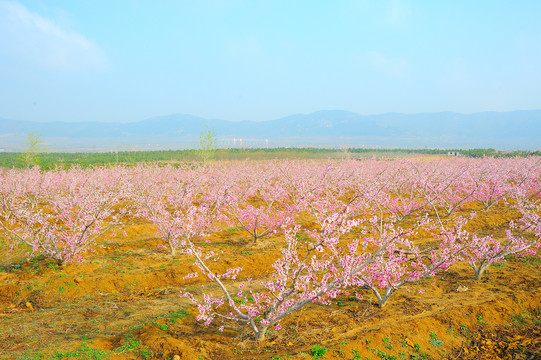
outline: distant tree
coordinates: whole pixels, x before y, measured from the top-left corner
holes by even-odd
[[[347,145],[342,145],[341,147],[340,145],[341,151],[342,159],[347,160],[348,160],[351,158],[350,147]]]
[[[200,145],[198,153],[199,158],[203,161],[207,161],[215,156],[217,148],[217,138],[215,132],[213,128],[209,129],[205,124],[205,129],[201,132],[200,137]]]
[[[41,139],[39,134],[33,133],[29,133],[25,142],[27,146],[25,151],[20,155],[20,159],[23,163],[25,167],[30,167],[34,166],[39,165],[40,159],[38,154],[44,150],[44,145]]]

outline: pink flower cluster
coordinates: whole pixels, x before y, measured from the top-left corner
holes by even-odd
[[[223,163],[199,165],[191,164],[182,167],[141,165],[131,168],[122,167],[42,171],[37,168],[25,170],[1,170],[0,175],[0,228],[18,244],[27,244],[30,256],[41,254],[65,263],[82,259],[85,252],[90,251],[130,217],[137,217],[152,222],[172,255],[185,254],[194,258],[198,271],[186,275],[185,280],[201,275],[218,285],[219,294],[203,292],[202,299],[184,291],[182,295],[195,303],[199,312],[198,319],[209,325],[216,319],[231,321],[246,323],[258,341],[264,340],[269,327],[279,328],[281,319],[311,303],[327,304],[343,292],[359,294],[362,289],[371,289],[381,307],[400,288],[447,269],[458,260],[470,263],[478,280],[490,265],[512,254],[531,254],[540,246],[541,229],[540,218],[541,168],[539,158],[477,159],[365,161],[280,161]],[[273,235],[282,245],[268,278],[256,281],[244,278],[241,267],[232,267],[220,273],[214,270],[215,263],[220,260],[218,254],[199,244],[214,232],[231,229],[242,231],[255,243]],[[500,205],[514,214],[503,238],[492,234],[481,237],[470,229],[471,218],[459,214],[466,205],[478,203],[487,212]],[[425,247],[416,239],[429,236],[438,246]]]

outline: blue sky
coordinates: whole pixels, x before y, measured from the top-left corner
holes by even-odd
[[[50,121],[137,121],[156,116],[179,113],[229,120],[269,120],[296,113],[306,113],[326,109],[342,109],[364,114],[392,112],[412,113],[450,111],[465,113],[541,109],[541,1],[470,1],[395,0],[305,1],[217,1],[139,1],[135,0],[93,1],[54,0],[0,1],[0,117],[17,120]]]

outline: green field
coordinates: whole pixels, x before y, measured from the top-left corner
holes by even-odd
[[[541,155],[541,151],[499,151],[492,149],[446,150],[438,149],[371,149],[359,148],[339,149],[317,148],[252,148],[248,149],[217,149],[213,155],[213,160],[260,160],[280,158],[303,159],[320,159],[331,158],[335,159],[376,158],[389,158],[406,157],[416,155],[445,155],[450,151],[458,151],[462,156],[471,157],[481,157],[486,156],[503,157]],[[52,169],[58,166],[66,168],[76,165],[84,167],[100,165],[122,164],[127,165],[145,162],[149,163],[160,162],[174,163],[179,162],[190,162],[200,160],[199,150],[163,150],[161,151],[133,151],[111,152],[77,152],[73,153],[43,152],[35,155],[37,165],[44,169]],[[23,159],[23,152],[1,152],[0,157],[0,167],[12,168],[17,167],[26,167],[27,165]]]

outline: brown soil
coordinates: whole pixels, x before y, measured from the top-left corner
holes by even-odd
[[[455,264],[446,272],[399,290],[383,309],[375,307],[375,300],[367,290],[360,290],[365,298],[361,301],[345,295],[329,306],[311,305],[285,319],[280,331],[271,331],[265,343],[253,342],[247,328],[229,324],[221,334],[217,325],[205,326],[195,320],[196,311],[191,303],[179,296],[179,289],[187,289],[198,295],[202,284],[208,292],[216,286],[197,279],[182,279],[186,275],[196,270],[191,259],[184,255],[172,258],[156,236],[156,229],[147,222],[134,220],[126,228],[127,236],[118,236],[86,256],[84,263],[72,263],[60,268],[47,259],[37,258],[26,262],[23,248],[9,254],[7,242],[0,239],[0,251],[5,255],[0,261],[0,315],[0,359],[78,358],[83,359],[172,359],[176,354],[181,359],[317,359],[317,352],[324,353],[321,359],[482,359],[541,359],[540,307],[541,261],[536,257],[511,257],[506,263],[492,267],[481,281],[475,281],[472,269],[465,264]],[[254,246],[248,235],[235,230],[213,234],[207,247],[223,251],[217,264],[224,269],[233,266],[245,267],[240,276],[262,280],[270,271],[282,240],[280,236],[263,239]],[[476,219],[479,232],[499,232],[510,215],[497,206]]]

